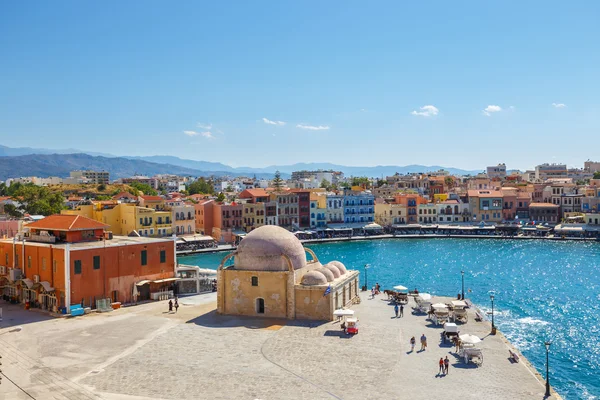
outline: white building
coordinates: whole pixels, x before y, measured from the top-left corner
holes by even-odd
[[[506,164],[502,163],[495,166],[488,166],[487,169],[487,177],[491,179],[497,178],[501,178],[502,179],[506,178]]]

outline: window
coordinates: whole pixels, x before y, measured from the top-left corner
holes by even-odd
[[[96,270],[100,269],[100,256],[94,256],[93,259],[93,269]]]
[[[142,250],[141,253],[141,265],[143,266],[147,265],[147,250]]]
[[[44,256],[42,259],[42,270],[46,270],[46,264],[47,266],[46,259]]]
[[[160,263],[166,263],[166,252],[165,250],[161,250],[160,253]]]
[[[57,268],[57,261],[55,260],[53,260],[53,274],[56,274]]]
[[[252,286],[258,286],[258,277],[254,276],[251,278]]]
[[[31,256],[28,256],[27,264],[28,268],[31,268]]]
[[[74,260],[74,274],[81,274],[82,272],[82,267],[81,260]]]

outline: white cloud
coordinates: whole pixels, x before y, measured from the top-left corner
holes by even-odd
[[[210,139],[213,139],[214,137],[210,131],[199,132],[197,131],[185,130],[187,131],[183,131],[184,134],[191,137],[200,136]]]
[[[212,124],[197,123],[197,127],[201,129],[209,131],[212,130]]]
[[[296,127],[301,129],[318,131],[321,130],[328,130],[331,128],[328,126],[324,126],[318,125],[320,126],[315,126],[303,124],[300,124],[296,125]]]
[[[487,116],[491,116],[492,114],[493,113],[502,111],[502,109],[500,106],[494,105],[489,105],[483,110],[483,114]]]
[[[566,108],[567,106],[563,103],[552,103],[552,106],[556,108]]]
[[[421,111],[413,111],[412,110],[411,115],[427,117],[430,117],[438,115],[439,111],[440,110],[436,107],[432,105],[426,105],[420,108]]]
[[[266,118],[262,118],[263,122],[270,125],[283,126],[286,124],[284,121],[273,121]]]

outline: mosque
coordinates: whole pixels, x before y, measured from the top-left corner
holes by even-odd
[[[265,225],[250,232],[239,244],[237,250],[225,257],[217,270],[217,313],[225,315],[236,315],[309,320],[332,320],[334,310],[350,305],[358,295],[359,285],[358,271],[348,270],[340,261],[332,261],[323,265],[312,250],[305,248],[296,236],[283,228],[272,225]],[[233,265],[225,266],[228,261],[233,258]],[[310,256],[311,260],[307,260],[307,252]]]

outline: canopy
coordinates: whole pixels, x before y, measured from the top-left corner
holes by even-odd
[[[431,295],[428,293],[420,293],[418,296],[419,299],[422,300],[429,300],[431,299]]]
[[[369,230],[383,229],[382,226],[376,223],[371,223],[365,226],[364,225],[364,229]]]
[[[33,281],[29,279],[25,278],[19,280],[22,282],[26,285],[28,289],[31,289],[33,285]]]
[[[461,300],[454,300],[450,303],[455,307],[467,307],[467,303]]]
[[[463,343],[472,344],[476,344],[482,341],[481,340],[479,337],[478,337],[474,335],[468,334],[463,334],[465,335],[460,335],[460,339]]]
[[[136,286],[141,286],[147,284],[151,282],[151,280],[143,280],[141,281],[136,283]]]
[[[393,289],[401,291],[406,291],[408,288],[404,286],[400,285],[396,285],[398,286],[394,286]]]
[[[41,285],[44,289],[47,292],[51,292],[55,290],[53,287],[51,287],[50,283],[46,281],[42,281],[35,285]]]
[[[447,332],[454,333],[458,332],[458,326],[454,323],[449,322],[445,322],[444,325],[444,330]]]
[[[447,309],[447,308],[446,304],[441,303],[437,303],[432,305],[432,307],[435,309]]]
[[[337,309],[339,310],[335,310],[333,314],[335,317],[348,316],[353,316],[355,312],[353,311],[355,310],[345,309]]]
[[[348,318],[345,320],[349,323],[356,323],[358,320],[355,318]]]
[[[178,278],[165,278],[167,279],[154,280],[153,283],[163,283],[170,282],[178,280]]]

